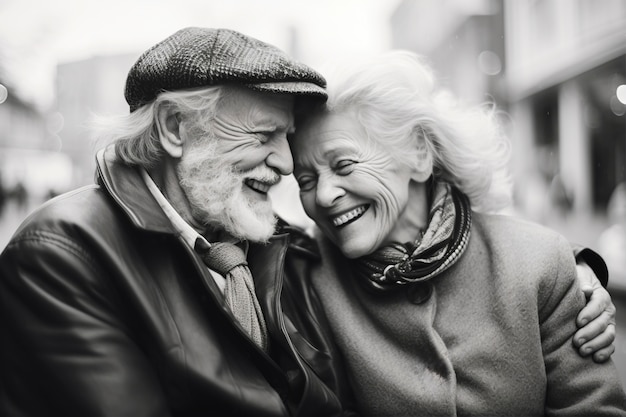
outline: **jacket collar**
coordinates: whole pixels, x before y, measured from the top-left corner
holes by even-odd
[[[97,167],[96,178],[97,182],[104,186],[111,196],[130,219],[138,228],[161,233],[175,233],[173,226],[148,189],[137,168],[128,166],[119,161],[115,155],[114,146],[109,146],[99,151],[96,156],[96,163]]]
[[[124,164],[116,157],[113,146],[109,146],[97,153],[97,182],[103,186],[136,227],[148,231],[170,234],[177,234],[176,230],[148,189],[138,169]],[[279,273],[282,269],[286,249],[289,243],[288,233],[291,228],[285,223],[281,221],[276,235],[271,238],[268,244],[251,244],[249,252],[249,263],[256,281],[261,288],[261,293],[267,309],[273,303],[276,280],[283,276]],[[205,281],[213,293],[219,294],[214,282],[207,274]],[[204,264],[198,260],[199,271],[204,271]],[[216,297],[217,302],[222,303],[222,297]]]
[[[123,164],[115,155],[114,146],[110,145],[97,153],[96,158],[97,166],[96,179],[98,183],[105,187],[107,191],[136,227],[149,231],[171,234],[176,234],[176,230],[148,189],[137,168]],[[319,258],[319,253],[314,241],[301,230],[293,227],[279,217],[275,235],[269,242],[277,241],[284,245],[289,241],[292,249],[308,257]],[[291,239],[285,240],[283,234],[289,234]]]

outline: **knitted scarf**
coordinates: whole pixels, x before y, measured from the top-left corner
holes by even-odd
[[[357,279],[368,288],[378,292],[399,289],[408,284],[423,282],[429,280],[452,266],[463,255],[469,240],[471,221],[471,212],[468,198],[456,188],[444,182],[434,182],[431,189],[432,199],[427,229],[413,242],[401,243],[395,242],[380,248],[371,254],[354,260],[353,265]]]

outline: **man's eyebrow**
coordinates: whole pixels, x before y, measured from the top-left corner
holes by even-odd
[[[273,121],[266,120],[257,122],[254,128],[255,131],[270,132],[282,131],[286,131],[289,133],[295,133],[295,125],[292,123],[277,123]]]

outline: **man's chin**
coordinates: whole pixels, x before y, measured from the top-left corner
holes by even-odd
[[[232,235],[240,239],[244,239],[253,242],[266,243],[275,232],[276,220],[274,217],[272,221],[266,221],[250,222],[247,224],[243,224],[231,227],[234,230],[228,230]]]
[[[225,227],[233,236],[238,238],[256,242],[267,242],[274,233],[277,221],[275,216],[271,207],[271,203],[266,202],[254,204],[246,205],[242,202],[240,206],[231,207],[230,214],[231,223]]]
[[[197,212],[205,221],[205,223],[213,228],[224,230],[235,238],[258,242],[267,242],[274,233],[277,221],[270,202],[254,202],[246,199],[238,198],[235,196],[227,201],[223,201],[221,205],[213,205],[210,211],[203,210]]]

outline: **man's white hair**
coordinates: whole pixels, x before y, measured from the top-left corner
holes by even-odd
[[[159,94],[156,99],[131,113],[124,115],[105,117],[94,117],[90,123],[95,136],[95,140],[105,144],[114,143],[117,156],[123,162],[130,165],[143,167],[147,169],[155,166],[162,159],[163,151],[156,125],[158,109],[162,106],[168,106],[195,121],[198,136],[204,135],[214,117],[220,97],[223,93],[223,87],[215,86],[186,90],[166,91]]]

